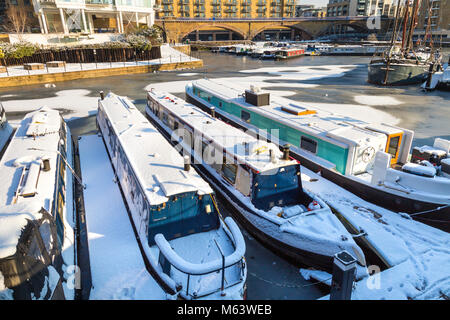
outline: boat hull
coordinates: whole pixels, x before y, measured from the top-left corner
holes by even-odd
[[[424,64],[401,64],[393,63],[389,65],[389,69],[387,69],[386,63],[382,62],[376,62],[378,63],[369,64],[368,69],[368,82],[371,83],[381,85],[407,85],[423,83],[426,79],[427,73],[427,66]],[[386,70],[387,72],[387,79],[386,76]]]
[[[311,160],[291,150],[291,156],[300,162],[305,167],[315,172],[320,172],[322,177],[331,181],[361,198],[367,201],[396,212],[404,212],[412,215],[413,219],[450,233],[450,205],[420,201],[410,197],[400,196],[358,181],[322,166]],[[249,128],[220,113],[216,109],[216,117],[236,127],[247,130]],[[187,101],[199,107],[210,114],[210,108],[193,97],[186,91],[186,97]],[[445,207],[442,209],[418,215],[413,214],[430,210],[434,210],[441,207]]]

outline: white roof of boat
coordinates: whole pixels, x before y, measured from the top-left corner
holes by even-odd
[[[0,188],[0,259],[15,254],[18,240],[28,219],[38,219],[42,216],[39,212],[42,207],[50,212],[55,190],[56,165],[58,145],[60,139],[59,130],[61,123],[61,118],[58,111],[47,108],[41,108],[34,112],[27,114],[20,123],[0,163],[0,175],[1,179]],[[25,181],[25,186],[19,193],[35,195],[26,197],[20,196],[15,199],[15,193],[19,185],[23,169],[26,165],[31,168]],[[50,170],[46,172],[40,169],[42,158],[48,158],[50,162]],[[32,150],[35,148],[40,150]]]
[[[55,181],[56,165],[58,145],[60,139],[59,130],[62,121],[58,111],[47,108],[42,108],[34,112],[27,114],[20,123],[9,145],[0,162],[0,174],[2,182],[0,185],[0,206],[9,205],[13,204],[15,193],[19,184],[23,167],[34,164],[34,166],[40,165],[42,158],[49,158],[50,162],[50,171],[45,172],[41,170],[38,177],[34,176],[37,181],[35,189],[37,193],[32,197],[19,197],[17,203],[29,202],[39,200],[46,209],[49,210],[53,197]]]
[[[190,126],[194,128],[194,132],[202,132],[205,138],[213,141],[229,153],[237,157],[238,161],[246,164],[258,171],[263,172],[272,169],[288,165],[295,164],[296,160],[290,160],[286,161],[281,159],[282,153],[276,145],[263,140],[259,140],[248,134],[217,119],[212,117],[201,109],[171,94],[154,91],[149,91],[148,94],[158,101],[171,112],[179,116]],[[272,162],[270,158],[270,151],[271,149],[275,160]]]
[[[209,184],[200,177],[193,167],[188,172],[184,170],[184,159],[178,152],[158,131],[132,103],[125,97],[121,97],[110,92],[103,100],[99,100],[107,116],[119,139],[122,146],[145,193],[150,205],[157,205],[166,202],[170,196],[182,193],[196,191],[200,194],[208,194],[213,192]]]
[[[364,128],[370,125],[364,121],[333,113],[319,108],[307,103],[299,102],[281,97],[275,96],[271,96],[270,101],[270,105],[258,106],[247,103],[242,95],[244,91],[249,89],[227,81],[212,79],[201,79],[191,82],[198,88],[211,92],[225,100],[238,104],[254,112],[273,119],[293,128],[298,128],[311,135],[320,137],[325,140],[330,140],[335,143],[345,147],[349,144],[357,144],[359,139],[370,138],[382,134]],[[297,115],[282,110],[282,107],[290,110],[294,112],[305,112],[312,111],[316,113]],[[386,131],[390,131],[392,127],[382,124],[377,124],[377,131],[384,127]],[[354,132],[354,136],[359,138],[357,140],[351,139],[352,135],[350,132]]]

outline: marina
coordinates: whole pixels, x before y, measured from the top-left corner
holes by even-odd
[[[372,124],[315,108],[311,105],[299,104],[284,98],[270,99],[270,93],[255,89],[251,90],[230,83],[204,79],[195,81],[186,87],[186,93],[191,101],[210,113],[212,108],[226,121],[238,127],[253,131],[253,135],[261,135],[270,140],[277,140],[280,147],[287,143],[292,146],[293,154],[303,165],[329,179],[369,201],[395,210],[409,213],[422,221],[448,231],[450,219],[450,204],[448,197],[450,193],[450,182],[445,164],[440,172],[441,159],[447,161],[450,145],[450,140],[436,139],[433,147],[427,146],[414,148],[411,162],[408,161],[414,132],[399,127],[383,124]],[[270,134],[271,130],[277,130],[277,137]],[[421,148],[426,149],[425,155]]]
[[[352,299],[447,299],[450,288],[445,267],[449,262],[449,233],[410,218],[403,210],[387,209],[362,199],[325,175],[324,171],[310,170],[303,158],[298,165],[295,157],[297,144],[291,143],[288,150],[278,149],[290,141],[272,141],[250,147],[259,142],[255,137],[222,122],[219,104],[214,105],[215,118],[197,107],[188,106],[182,99],[191,97],[185,89],[202,82],[203,72],[180,72],[112,77],[108,85],[87,79],[59,84],[54,88],[30,87],[30,91],[20,94],[9,89],[0,94],[10,125],[17,127],[24,112],[37,106],[59,107],[64,117],[69,119],[70,132],[78,139],[85,206],[92,277],[91,299],[221,299],[233,297],[240,299],[330,299],[328,287],[331,283],[333,256],[337,251],[346,250],[356,257],[358,265]],[[213,73],[221,87],[221,94],[226,96],[230,82],[241,94],[253,84],[255,93],[270,91],[270,100],[287,109],[280,114],[289,119],[293,110],[303,112],[299,117],[327,116],[337,122],[349,122],[357,125],[344,125],[365,132],[376,145],[376,150],[386,153],[389,139],[400,130],[408,142],[395,157],[436,163],[436,155],[440,162],[433,177],[423,177],[431,172],[422,165],[403,168],[400,173],[418,178],[412,185],[419,187],[418,181],[445,178],[447,161],[443,154],[448,135],[439,123],[446,120],[445,113],[425,125],[415,119],[411,108],[398,120],[393,117],[409,96],[418,95],[423,101],[424,107],[432,100],[437,107],[430,115],[448,106],[446,92],[436,90],[429,95],[418,90],[392,91],[392,99],[383,107],[358,102],[369,102],[367,96],[378,97],[383,89],[369,87],[362,78],[367,77],[367,58],[320,56],[304,56],[286,61],[250,59],[244,56],[223,55],[224,59],[217,65],[210,63],[218,58],[216,53],[203,53],[202,59],[208,67],[208,79]],[[211,166],[197,165],[195,152],[186,146],[176,152],[176,171],[182,175],[186,170],[203,181],[204,196],[216,193],[215,202],[206,204],[222,217],[213,232],[225,241],[217,246],[209,232],[177,235],[173,240],[164,228],[150,234],[163,233],[164,237],[148,237],[145,211],[139,211],[146,197],[154,201],[170,190],[164,186],[165,169],[151,172],[151,167],[172,163],[168,151],[155,163],[161,151],[174,148],[169,143],[176,119],[215,141],[250,168],[264,172],[259,159],[246,156],[246,144],[251,151],[263,147],[263,162],[273,166],[273,159],[282,159],[287,154],[286,165],[298,168],[300,186],[298,199],[307,199],[301,211],[279,210],[269,202],[256,205],[237,192],[252,185],[232,184]],[[307,236],[314,241],[304,247],[303,259],[289,259],[289,248],[272,246],[258,237],[243,217],[249,216],[243,208],[243,204],[276,220],[290,220],[293,226],[283,226],[284,233]],[[221,270],[221,248],[227,261],[246,261],[235,274],[226,272],[226,283],[237,281],[240,290],[220,289],[223,270],[208,277],[193,273]],[[369,111],[389,122],[370,135],[370,122],[349,116],[356,107]],[[192,264],[198,251],[191,248],[207,243],[210,238],[208,247],[212,256],[204,266],[199,260]],[[380,266],[381,287],[375,291],[368,288],[372,265]],[[219,129],[221,133],[233,132],[242,148],[234,151],[236,142],[229,144],[210,128]],[[163,118],[155,117],[151,105],[157,103],[173,117],[165,126]],[[346,78],[355,88],[355,96],[347,96],[343,90]],[[322,208],[318,211],[307,211],[312,199]],[[189,288],[188,279],[173,268],[192,273]],[[324,94],[316,95],[324,89],[329,94],[335,93],[331,102]],[[144,194],[136,191],[143,180],[153,184],[143,184]],[[229,65],[243,61],[239,68],[230,69]],[[233,95],[236,104],[246,97]],[[113,257],[106,253],[112,250],[121,251]],[[326,260],[318,259],[313,252],[326,256]],[[340,111],[329,113],[328,104]],[[99,100],[98,91],[113,92],[104,94]],[[148,201],[147,207],[162,205]],[[235,192],[234,199],[226,190]],[[412,105],[421,103],[417,97]],[[290,197],[284,196],[280,200],[288,201]],[[140,153],[146,160],[139,162]],[[171,179],[178,175],[167,173]],[[430,195],[422,194],[429,202]],[[197,180],[189,178],[190,185]],[[222,173],[232,174],[232,169]]]

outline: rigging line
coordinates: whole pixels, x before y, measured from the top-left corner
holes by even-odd
[[[446,205],[432,209],[424,211],[411,214],[409,214],[409,216],[413,216],[420,215],[426,213],[438,211],[446,208],[450,207],[450,203],[449,205]],[[449,222],[447,221],[446,221],[447,223]]]
[[[84,184],[83,183],[80,177],[78,176],[70,165],[62,154],[57,150],[48,150],[36,148],[27,148],[30,150],[42,151],[49,152],[55,152],[59,154],[65,163],[68,168],[69,168],[73,175],[83,188],[84,189],[86,189],[86,185]]]

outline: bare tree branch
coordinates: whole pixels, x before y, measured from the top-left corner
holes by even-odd
[[[5,30],[12,33],[23,34],[26,28],[28,21],[27,13],[24,7],[18,6],[9,5],[8,9],[6,10],[6,14],[7,18],[4,27]]]

